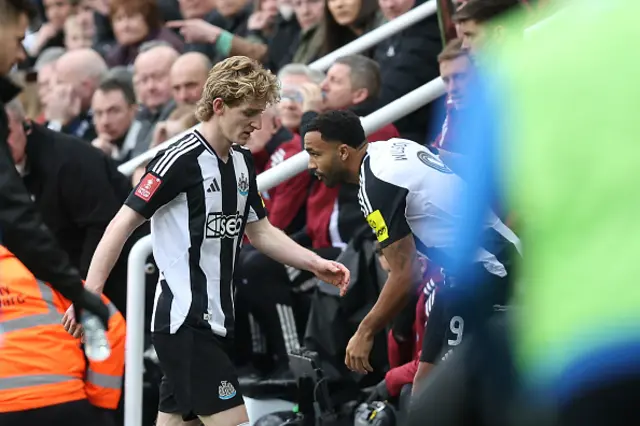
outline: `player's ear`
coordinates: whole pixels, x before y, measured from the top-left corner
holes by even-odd
[[[215,115],[219,115],[223,113],[224,109],[224,101],[220,98],[215,98],[212,103],[213,111]]]
[[[347,145],[345,144],[340,144],[338,147],[338,158],[339,156],[340,160],[345,161],[349,158],[349,150]]]
[[[506,30],[504,26],[502,25],[497,25],[493,27],[492,35],[495,43],[500,43],[504,41],[506,34]]]

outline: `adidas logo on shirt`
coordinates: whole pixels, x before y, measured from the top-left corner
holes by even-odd
[[[217,179],[214,178],[214,179],[207,190],[207,193],[219,192],[220,190],[219,183],[218,185]]]

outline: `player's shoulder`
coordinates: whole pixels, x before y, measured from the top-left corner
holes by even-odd
[[[188,161],[191,157],[198,155],[205,149],[197,134],[192,131],[189,131],[180,136],[177,140],[164,149],[159,151],[149,163],[148,170],[153,172],[160,176],[165,175],[169,170],[183,167],[185,161]]]
[[[245,163],[249,169],[255,169],[254,161],[253,156],[249,148],[236,144],[232,144],[231,151],[232,155],[239,155],[243,158]]]
[[[425,149],[422,145],[410,140],[398,138],[394,138],[387,141],[383,141],[370,143],[367,150],[368,158],[365,162],[371,174],[377,178],[386,182],[406,188],[407,178],[416,173],[415,167],[419,161],[419,153]]]

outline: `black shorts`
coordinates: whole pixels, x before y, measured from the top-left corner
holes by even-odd
[[[172,414],[181,414],[184,420],[193,420],[199,415],[207,416],[219,413],[244,404],[239,388],[237,375],[230,357],[232,346],[230,340],[214,335],[211,330],[194,328],[183,325],[175,334],[153,333],[152,340],[164,375],[160,387],[159,411]]]
[[[496,312],[502,312],[507,304],[511,290],[510,276],[502,278],[488,273],[483,267],[478,267],[474,274],[470,274],[472,281],[461,283],[451,277],[445,277],[445,281],[438,291],[426,325],[420,361],[435,364],[445,359],[451,351],[462,343],[464,337],[469,335]]]
[[[81,400],[75,401],[34,409],[21,411],[0,413],[0,425],[5,426],[39,426],[46,425],[85,426],[89,425],[94,426],[111,426],[115,425],[111,417],[112,413],[97,408],[90,404],[86,398]]]

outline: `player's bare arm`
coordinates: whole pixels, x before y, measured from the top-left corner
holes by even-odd
[[[412,286],[421,280],[420,266],[417,257],[417,253],[413,236],[410,234],[382,249],[383,253],[389,263],[390,271],[388,278],[376,303],[372,309],[363,320],[348,345],[345,362],[349,368],[360,373],[364,373],[372,371],[369,361],[369,355],[375,334],[383,329],[405,305]]]
[[[86,282],[86,288],[91,291],[101,295],[105,283],[119,257],[124,246],[127,240],[133,232],[136,229],[146,221],[144,217],[124,204],[107,227],[104,234],[95,251],[88,272]]]
[[[97,294],[102,294],[105,283],[111,272],[121,253],[125,243],[134,230],[147,220],[141,215],[124,204],[111,221],[107,228],[94,253],[88,272],[85,287],[88,290]],[[80,333],[79,327],[75,320],[73,307],[69,307],[63,318],[63,324],[66,330],[76,336]]]
[[[299,245],[280,230],[273,226],[266,217],[260,220],[247,224],[245,232],[254,247],[261,252],[279,262],[296,268],[310,271],[323,280],[340,288],[342,295],[346,291],[349,281],[350,273],[342,264],[324,259],[313,252]]]

